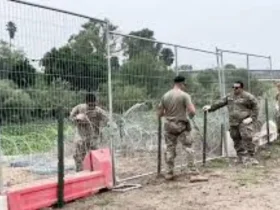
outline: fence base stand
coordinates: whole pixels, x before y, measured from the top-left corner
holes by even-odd
[[[118,185],[114,187],[113,187],[112,191],[119,192],[126,192],[130,190],[138,189],[139,188],[143,186],[139,184],[121,184],[119,185]]]
[[[109,149],[101,149],[99,150],[91,151],[91,155],[88,154],[84,162],[84,168],[88,171],[84,171],[71,175],[65,177],[64,188],[64,201],[67,202],[92,195],[98,192],[103,189],[109,189],[113,188],[111,157]],[[15,187],[8,189],[6,195],[8,199],[8,206],[7,210],[23,210],[28,209],[32,210],[44,208],[49,207],[57,203],[57,188],[58,186],[57,179],[46,179],[20,187]],[[89,171],[92,167],[95,171]],[[5,202],[5,198],[3,198],[3,202]],[[91,157],[92,161],[89,161]],[[92,163],[92,166],[89,164]]]

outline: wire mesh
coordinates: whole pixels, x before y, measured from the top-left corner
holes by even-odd
[[[123,179],[151,172],[156,172],[157,166],[157,140],[158,124],[156,116],[156,107],[164,93],[171,89],[173,84],[172,79],[179,74],[185,75],[187,79],[187,83],[190,88],[188,91],[192,95],[194,103],[197,105],[198,115],[195,120],[198,129],[194,132],[197,152],[197,159],[201,159],[202,156],[203,114],[201,110],[202,106],[216,97],[220,98],[219,91],[219,81],[215,79],[218,71],[216,67],[216,54],[212,52],[208,54],[203,52],[198,52],[199,62],[205,60],[200,54],[204,54],[213,63],[208,65],[214,69],[207,71],[190,71],[184,72],[184,64],[193,64],[183,62],[182,58],[186,57],[190,50],[180,46],[165,43],[150,39],[132,36],[136,35],[145,37],[148,33],[142,33],[138,32],[127,35],[119,33],[111,33],[118,46],[116,52],[111,55],[111,60],[116,60],[115,65],[112,64],[112,89],[113,101],[114,121],[119,133],[114,135],[114,140],[116,147],[116,169],[118,178]],[[220,138],[211,130],[208,138],[213,140],[208,142],[209,148],[208,153],[214,155],[219,149]],[[186,164],[185,156],[179,143],[177,150],[176,166]],[[220,134],[221,128],[219,123],[218,128]],[[164,163],[164,155],[162,155],[162,163]],[[162,153],[166,149],[164,144]],[[211,87],[211,91],[205,91]],[[162,132],[162,138],[164,143],[164,137]],[[210,120],[209,124],[214,125]],[[214,116],[219,116],[219,112]],[[213,80],[208,79],[212,76]],[[201,92],[197,90],[202,88]]]
[[[178,67],[180,75],[184,75],[187,79],[187,92],[189,92],[196,107],[197,112],[195,117],[192,121],[192,135],[194,139],[194,147],[196,155],[196,160],[202,160],[203,140],[204,114],[202,110],[203,106],[210,105],[215,101],[221,99],[221,89],[220,70],[217,61],[217,54],[214,52],[206,52],[194,51],[181,48],[178,48]],[[222,112],[218,111],[213,113],[208,114],[207,125],[207,141],[206,148],[207,158],[217,157],[222,155],[222,149],[221,144],[223,136],[222,124],[223,124]],[[177,163],[182,165],[187,162],[182,154],[180,159],[181,163]],[[182,148],[180,148],[181,152]]]
[[[1,129],[1,146],[4,157],[3,170],[4,185],[12,185],[29,182],[43,178],[56,176],[57,170],[57,106],[63,106],[65,125],[64,123],[65,169],[66,173],[75,173],[75,167],[73,156],[75,152],[75,142],[80,139],[74,124],[69,118],[69,114],[76,105],[85,103],[85,93],[94,92],[101,103],[97,104],[104,110],[108,110],[107,89],[104,93],[101,87],[107,84],[108,77],[105,24],[97,21],[60,12],[18,4],[2,0],[0,4],[1,27],[0,54],[0,95],[1,118],[2,122]],[[104,139],[101,132],[99,139],[102,145],[107,147],[109,140]]]
[[[145,29],[140,32],[131,32],[135,37],[113,32],[118,28],[111,24],[107,25],[102,21],[87,17],[48,9],[32,7],[5,1],[1,1],[0,6],[1,37],[0,44],[0,111],[2,123],[1,128],[1,146],[4,156],[3,171],[5,185],[11,185],[57,175],[57,106],[63,106],[65,113],[65,125],[64,130],[66,171],[71,173],[75,171],[73,156],[75,152],[75,141],[80,138],[74,125],[68,118],[72,109],[77,105],[85,102],[85,94],[89,92],[95,92],[98,99],[98,105],[106,111],[113,115],[113,121],[110,127],[103,127],[98,140],[99,147],[106,147],[114,142],[114,152],[116,156],[116,165],[117,175],[120,179],[147,173],[151,171],[156,172],[157,154],[157,121],[155,109],[162,95],[172,87],[172,80],[177,74],[186,75],[188,90],[197,109],[197,115],[192,122],[194,145],[198,161],[202,156],[203,115],[201,108],[207,104],[211,104],[222,96],[224,92],[229,92],[233,81],[241,79],[250,83],[253,94],[260,97],[261,110],[264,110],[263,103],[265,97],[269,98],[270,116],[275,115],[271,107],[274,103],[275,87],[269,83],[261,82],[246,69],[258,68],[243,57],[242,65],[235,61],[236,66],[222,60],[225,77],[224,84],[221,83],[220,64],[217,65],[217,54],[214,52],[140,38],[141,37],[155,38],[153,32]],[[221,146],[223,117],[222,112],[217,111],[208,115],[207,157],[215,157],[221,154]],[[181,146],[177,145],[177,166],[186,164]],[[264,111],[260,116],[260,121],[264,122]],[[107,38],[106,29],[112,31]]]

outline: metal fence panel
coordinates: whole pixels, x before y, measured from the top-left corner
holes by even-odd
[[[208,51],[192,48],[182,46],[119,33],[111,33],[119,47],[111,56],[112,60],[116,60],[115,65],[112,64],[112,87],[114,122],[120,133],[114,133],[114,140],[116,152],[116,172],[118,179],[123,180],[151,173],[156,173],[157,167],[157,148],[158,122],[156,116],[156,107],[164,93],[172,88],[173,78],[178,74],[186,76],[187,80],[188,91],[191,95],[198,111],[197,117],[194,119],[193,132],[197,157],[197,161],[202,158],[203,120],[202,106],[208,103],[213,99],[220,98],[220,90],[216,57],[216,53]],[[221,124],[214,125],[213,121],[220,117],[220,112],[214,113],[208,123],[210,127],[208,135],[209,142],[208,155],[212,157],[220,154],[221,128]],[[176,166],[185,165],[186,161],[185,156],[179,143],[177,149]],[[207,68],[190,70],[189,67],[194,63],[198,64],[206,60],[210,61]],[[191,58],[190,54],[196,54],[196,62]],[[165,166],[164,155],[161,154],[163,166]],[[166,145],[163,143],[163,153]],[[162,137],[164,142],[164,136],[162,132]]]
[[[85,102],[85,94],[90,91],[96,93],[100,102],[99,104],[105,111],[109,109],[107,85],[108,85],[108,57],[106,33],[106,22],[85,16],[51,8],[39,7],[35,5],[25,5],[7,1],[1,1],[0,5],[1,23],[0,61],[1,111],[1,146],[4,162],[2,166],[4,186],[30,182],[36,179],[55,176],[57,172],[57,107],[62,106],[64,111],[65,167],[66,173],[75,173],[75,168],[73,157],[75,150],[75,140],[78,139],[73,122],[69,120],[69,114],[74,106]],[[107,147],[110,141],[105,135],[100,135],[101,144]]]

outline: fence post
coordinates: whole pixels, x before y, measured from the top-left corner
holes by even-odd
[[[175,68],[176,74],[178,77],[179,73],[178,62],[178,50],[177,46],[174,47],[175,55]]]
[[[267,143],[270,144],[270,136],[269,121],[269,115],[268,104],[268,100],[266,97],[265,102],[265,108],[266,122],[267,137]]]
[[[250,72],[250,58],[248,54],[246,56],[247,73],[248,73],[248,89],[249,93],[251,90],[251,85],[250,81],[251,77]]]
[[[223,147],[225,139],[224,126],[224,124],[221,124],[221,134],[220,149],[220,155],[223,156]]]
[[[4,186],[3,182],[4,184],[3,175],[3,157],[2,142],[2,120],[0,117],[0,195],[4,190]]]
[[[64,205],[64,127],[63,110],[61,106],[60,108],[58,108],[58,150],[58,180],[57,199],[57,207],[62,208]]]
[[[113,130],[113,114],[112,89],[112,84],[111,65],[111,60],[110,43],[110,39],[109,22],[106,22],[106,42],[107,58],[108,76],[108,92],[109,110],[109,115],[110,137],[110,147],[112,160],[112,168],[113,184],[115,187],[116,183],[116,178],[115,159],[115,147],[112,134]]]
[[[158,161],[157,172],[158,176],[160,175],[161,171],[161,158],[162,142],[162,121],[160,117],[158,119]]]
[[[207,134],[207,113],[205,110],[204,115],[204,124],[203,139],[203,166],[205,166],[206,162],[206,150]]]

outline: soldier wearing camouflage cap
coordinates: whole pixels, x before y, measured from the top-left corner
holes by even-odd
[[[82,171],[82,167],[83,161],[87,153],[91,150],[96,150],[98,147],[98,142],[100,131],[100,127],[105,125],[108,121],[108,117],[106,112],[102,109],[96,105],[96,96],[92,93],[88,93],[86,96],[86,103],[75,106],[72,110],[70,114],[70,119],[75,123],[77,130],[77,134],[75,140],[75,151],[74,158],[76,166],[76,172]]]
[[[166,179],[170,180],[174,178],[174,163],[176,155],[176,148],[178,141],[182,144],[188,158],[188,165],[191,172],[198,172],[195,165],[194,158],[194,152],[192,148],[193,139],[192,139],[190,131],[191,131],[190,123],[188,119],[188,115],[192,118],[195,114],[195,108],[192,102],[191,97],[188,93],[184,92],[185,88],[185,78],[181,76],[177,76],[174,80],[174,87],[162,96],[158,109],[158,117],[160,118],[164,116],[166,121],[164,124],[164,134],[166,145],[165,159],[167,166],[167,172]]]
[[[211,112],[215,111],[220,108],[227,106],[228,107],[229,115],[230,135],[233,140],[235,149],[237,153],[239,163],[251,162],[253,164],[258,164],[258,161],[254,158],[255,152],[255,146],[253,143],[254,126],[257,121],[258,116],[259,112],[259,108],[257,99],[251,94],[247,92],[243,89],[244,85],[242,81],[238,81],[233,84],[233,92],[229,94],[219,102],[212,105],[205,105],[202,110]]]

